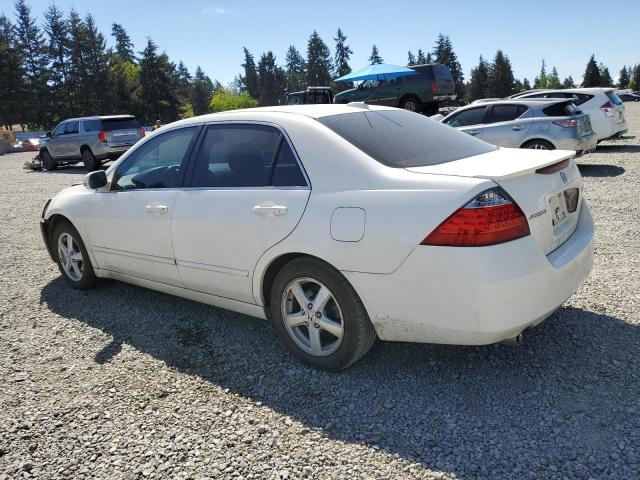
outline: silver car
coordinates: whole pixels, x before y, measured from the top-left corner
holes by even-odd
[[[103,162],[116,159],[125,152],[140,139],[145,136],[145,131],[139,124],[135,116],[129,115],[113,115],[111,116],[98,116],[68,119],[63,121],[51,132],[47,132],[47,139],[41,143],[39,151],[43,166],[46,170],[51,170],[62,164],[72,164],[82,161],[86,169],[90,171],[96,170]]]
[[[514,99],[489,101],[481,104],[473,104],[459,109],[440,120],[444,123],[497,146],[516,148],[575,150],[579,155],[596,149],[597,139],[591,127],[589,116],[585,114],[569,100],[524,100]]]

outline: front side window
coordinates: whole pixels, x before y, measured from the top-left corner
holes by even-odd
[[[198,153],[192,184],[193,187],[254,187],[269,186],[273,160],[281,136],[278,129],[264,125],[252,125],[229,124],[225,125],[213,125],[208,128]]]
[[[143,144],[121,163],[116,167],[111,184],[111,190],[128,190],[154,188],[174,188],[178,186],[178,175],[181,167],[184,163],[187,151],[198,127],[189,127],[169,131],[158,136]]]
[[[57,136],[62,135],[65,133],[66,127],[66,122],[62,122],[53,130],[52,135],[53,136]]]
[[[470,109],[455,114],[444,123],[452,127],[461,127],[480,124],[483,124],[486,109],[486,106],[479,107]]]
[[[68,121],[66,127],[66,134],[77,134],[79,131],[79,122],[77,121]]]

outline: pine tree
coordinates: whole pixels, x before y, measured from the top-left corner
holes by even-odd
[[[619,73],[618,88],[621,89],[626,89],[630,80],[629,72],[626,67],[627,66],[623,66]]]
[[[547,88],[548,79],[546,71],[546,64],[544,59],[542,59],[542,61],[540,73],[534,80],[534,84],[533,88],[538,89],[542,89]]]
[[[379,55],[379,52],[375,43],[372,47],[372,48],[370,56],[368,60],[371,65],[384,63],[383,62],[383,58]]]
[[[411,66],[416,65],[416,59],[414,55],[410,49],[408,52],[408,55],[407,66]]]
[[[331,82],[331,61],[329,49],[315,30],[308,40],[307,51],[307,81],[309,86],[328,86]]]
[[[508,56],[504,55],[502,51],[498,50],[490,67],[488,77],[488,84],[489,96],[492,97],[504,98],[510,95],[514,92],[514,83],[515,81],[510,61]]]
[[[287,51],[285,62],[286,86],[286,90],[290,92],[303,90],[305,86],[306,62],[300,53],[294,45],[290,45]]]
[[[277,105],[285,92],[286,82],[286,74],[276,63],[276,59],[272,52],[270,51],[262,55],[258,63],[258,100],[261,106],[266,106]]]
[[[519,79],[515,79],[514,84],[514,93],[516,93],[520,92],[524,90],[523,85],[523,84]]]
[[[176,75],[174,66],[170,63],[166,53],[158,54],[156,44],[148,37],[146,48],[140,54],[140,94],[141,102],[144,107],[143,117],[147,122],[152,122],[158,119],[165,122],[172,121],[179,117],[179,104],[175,89]]]
[[[347,38],[343,33],[339,27],[334,40],[336,42],[334,62],[336,77],[340,77],[351,72],[352,70],[349,64],[350,57],[353,52],[351,48],[345,43]]]
[[[526,78],[524,78],[522,84],[524,90],[526,91],[531,90],[531,86],[529,80]]]
[[[607,67],[604,66],[602,62],[599,65],[599,69],[601,73],[601,79],[600,86],[603,87],[612,87],[613,85],[613,81],[611,77],[610,73]]]
[[[428,64],[434,63],[433,60],[431,52],[427,52],[425,60],[425,63]]]
[[[85,17],[84,24],[84,42],[83,46],[86,62],[87,70],[87,74],[84,80],[84,92],[82,99],[81,105],[84,105],[82,115],[117,113],[114,109],[113,105],[110,101],[109,95],[111,87],[108,74],[108,61],[110,54],[106,49],[106,42],[103,34],[98,31],[93,16],[89,14]]]
[[[201,115],[209,113],[209,105],[214,92],[214,85],[210,78],[206,75],[198,65],[193,80],[193,86],[191,94],[191,102],[192,110],[194,115]]]
[[[49,71],[48,66],[49,62],[48,49],[44,37],[35,20],[31,15],[30,7],[26,4],[25,0],[17,0],[15,6],[17,21],[15,29],[16,35],[16,46],[22,57],[25,76],[25,93],[20,99],[20,109],[25,112],[26,121],[32,125],[47,127],[53,122],[48,113],[50,100],[48,89]]]
[[[634,67],[633,72],[633,76],[632,81],[635,82],[635,87],[636,89],[640,89],[640,64],[639,64]]]
[[[88,74],[88,68],[86,60],[86,53],[84,49],[85,37],[85,27],[83,22],[76,10],[71,8],[67,22],[69,30],[69,49],[67,63],[67,79],[65,83],[67,95],[68,110],[74,115],[82,115],[80,104],[82,104],[85,86],[85,80]]]
[[[568,89],[569,88],[576,88],[575,82],[571,76],[569,76],[565,78],[562,84],[562,88]]]
[[[420,65],[424,64],[429,63],[426,58],[424,53],[422,49],[418,49],[417,54],[416,64]]]
[[[258,98],[258,75],[253,55],[249,52],[247,48],[243,46],[244,56],[244,63],[240,65],[244,68],[244,76],[241,76],[242,84],[242,91],[246,91],[252,97],[256,99]]]
[[[143,114],[143,108],[139,101],[138,96],[141,87],[139,82],[140,68],[138,65],[130,61],[123,61],[118,54],[112,54],[109,69],[109,75],[111,86],[112,95],[113,111],[119,113],[141,115]]]
[[[562,85],[561,85],[558,73],[556,67],[554,66],[551,73],[547,78],[547,83],[546,88],[552,89],[556,89],[561,88]]]
[[[455,85],[455,89],[461,99],[464,95],[464,77],[461,66],[454,51],[449,37],[439,33],[433,52],[433,56],[435,57],[435,63],[439,63],[447,66],[451,72]],[[432,63],[431,58],[427,58],[427,63]]]
[[[582,87],[599,87],[601,84],[601,73],[599,69],[598,65],[595,60],[593,53],[587,64],[583,78]]]
[[[488,96],[488,76],[490,67],[487,61],[480,55],[478,66],[471,70],[471,77],[467,91],[467,101],[470,102],[479,99],[484,98]]]
[[[112,23],[112,31],[111,35],[115,38],[115,53],[121,60],[135,63],[136,60],[131,39],[122,25],[117,23]]]
[[[15,42],[14,27],[5,15],[0,15],[0,78],[2,82],[2,87],[0,87],[0,127],[4,125],[8,128],[17,123],[24,123],[26,119],[19,106],[20,100],[23,97],[24,87],[23,83],[24,73],[21,62],[21,58]]]
[[[69,32],[68,23],[64,16],[63,11],[56,7],[55,4],[50,4],[45,13],[45,24],[44,28],[48,38],[48,53],[50,60],[49,70],[50,78],[50,87],[51,115],[52,123],[56,123],[72,114],[69,110],[67,101],[68,93],[68,86],[66,85],[67,75],[67,61],[69,53]]]

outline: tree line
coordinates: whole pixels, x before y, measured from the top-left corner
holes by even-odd
[[[182,61],[175,63],[149,37],[142,51],[137,51],[122,24],[113,23],[110,35],[113,46],[108,47],[105,35],[98,30],[91,13],[82,18],[73,8],[66,14],[52,3],[45,12],[41,24],[32,14],[26,0],[16,0],[13,21],[4,14],[0,15],[0,126],[27,125],[33,128],[50,128],[64,118],[100,114],[133,113],[144,122],[151,123],[157,119],[167,122],[191,116],[237,108],[278,104],[287,92],[302,90],[309,86],[330,86],[335,90],[346,89],[349,85],[335,83],[334,79],[351,72],[350,60],[353,52],[343,31],[339,27],[333,39],[333,52],[316,31],[309,36],[304,54],[293,45],[289,46],[281,66],[272,51],[263,52],[257,60],[247,48],[243,48],[244,58],[239,75],[226,87],[211,78],[198,66],[192,75]],[[472,69],[470,79],[466,82],[450,38],[439,33],[431,50],[408,50],[406,64],[442,63],[451,70],[459,98],[469,101],[485,97],[502,97],[532,87],[528,79],[515,79],[508,56],[499,49],[490,63],[481,56],[478,65]],[[613,86],[609,70],[592,55],[586,67],[581,86]],[[570,75],[561,82],[555,67],[549,72],[543,59],[540,72],[533,82],[533,88],[566,88],[576,86]],[[622,67],[619,76],[619,87],[636,89],[640,84],[640,65]],[[378,46],[373,44],[368,59],[372,64],[385,61]]]

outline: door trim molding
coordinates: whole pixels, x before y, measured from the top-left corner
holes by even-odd
[[[236,269],[227,267],[212,265],[196,262],[187,261],[183,260],[176,260],[177,267],[182,267],[203,270],[210,271],[218,273],[228,274],[236,276],[247,277],[249,276],[249,272],[244,270]]]
[[[132,252],[110,248],[109,247],[97,246],[94,245],[92,249],[96,252],[133,258],[148,261],[168,264],[175,265],[176,263],[175,259],[171,258],[150,255]]]

